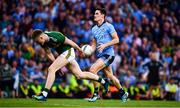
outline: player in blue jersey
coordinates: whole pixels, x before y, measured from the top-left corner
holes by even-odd
[[[119,43],[119,39],[117,33],[114,28],[113,25],[105,21],[106,12],[104,8],[96,8],[95,11],[94,16],[94,20],[96,23],[96,24],[92,29],[92,34],[94,38],[93,38],[92,42],[92,46],[95,52],[96,49],[96,54],[98,59],[96,61],[90,68],[90,72],[92,72],[96,75],[98,71],[102,70],[108,79],[110,79],[115,86],[119,89],[120,97],[124,103],[125,102],[126,102],[128,97],[128,93],[124,91],[119,81],[113,74],[112,68],[110,64],[113,62],[114,58],[114,50],[113,45]],[[94,82],[94,84],[95,90],[93,95],[89,100],[89,102],[95,102],[98,98],[99,97],[98,92],[98,83]],[[107,90],[106,92],[108,92]]]

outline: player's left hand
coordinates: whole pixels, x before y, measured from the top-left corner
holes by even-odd
[[[104,44],[102,44],[97,47],[97,48],[99,52],[102,52],[106,47],[106,45]]]
[[[81,56],[85,57],[85,55],[82,49],[79,49],[80,55],[83,55]]]

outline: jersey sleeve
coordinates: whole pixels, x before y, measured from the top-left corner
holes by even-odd
[[[116,32],[116,31],[113,25],[112,24],[108,24],[108,30],[109,34],[111,34],[115,32]]]

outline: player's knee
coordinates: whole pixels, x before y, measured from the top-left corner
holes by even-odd
[[[49,67],[48,70],[48,72],[55,72],[54,69],[55,68]]]
[[[75,75],[77,79],[82,79],[83,78],[83,74],[81,73],[82,74],[77,74]]]
[[[88,70],[91,72],[96,74],[97,73],[97,69],[93,67],[92,67]]]
[[[110,79],[113,79],[113,75],[111,74],[107,74],[106,77]]]

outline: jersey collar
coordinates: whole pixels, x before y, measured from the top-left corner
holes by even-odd
[[[100,27],[105,23],[107,22],[105,21],[100,25],[99,26],[97,25],[99,27]]]

